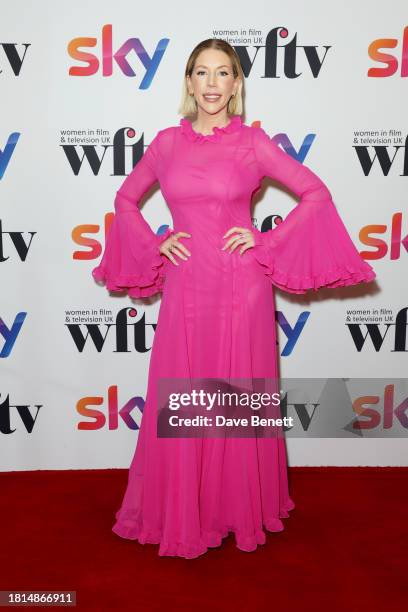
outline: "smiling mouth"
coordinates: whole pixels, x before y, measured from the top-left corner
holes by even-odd
[[[203,96],[206,101],[213,102],[217,101],[221,96],[220,94],[207,94],[209,95],[203,94]]]

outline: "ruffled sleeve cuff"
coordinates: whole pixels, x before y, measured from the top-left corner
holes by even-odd
[[[119,292],[127,291],[128,295],[134,298],[147,297],[163,291],[165,276],[166,265],[169,260],[166,256],[160,253],[159,248],[162,242],[175,231],[169,227],[163,234],[157,235],[153,233],[141,216],[140,211],[136,210],[121,211],[116,213],[107,237],[104,254],[99,265],[92,270],[92,276],[97,281],[103,281],[108,291]]]
[[[317,290],[322,287],[333,288],[370,282],[377,276],[374,270],[359,254],[331,198],[318,202],[303,201],[298,204],[275,229],[261,233],[257,228],[253,228],[255,243],[253,250],[255,258],[263,268],[265,275],[269,277],[272,283],[286,292],[302,294],[309,290]]]

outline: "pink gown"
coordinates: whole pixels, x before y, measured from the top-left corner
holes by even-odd
[[[179,125],[159,130],[138,163],[124,181],[115,198],[115,215],[100,263],[92,272],[94,279],[104,281],[109,291],[125,291],[133,298],[162,294],[150,361],[147,392],[135,453],[130,466],[127,488],[112,531],[121,537],[160,545],[158,554],[193,558],[222,543],[222,539],[232,530],[238,549],[251,552],[266,541],[265,530],[275,533],[284,529],[283,520],[295,506],[288,489],[287,460],[284,438],[158,438],[156,417],[157,381],[160,377],[278,377],[273,285],[291,293],[370,282],[376,276],[371,266],[361,258],[338,213],[327,187],[315,173],[280,149],[260,127],[246,126],[236,114],[225,128],[214,128],[210,136],[195,132],[188,119],[181,119]],[[262,233],[252,226],[250,212],[252,195],[259,189],[263,176],[273,177],[301,199],[277,228]],[[172,216],[174,226],[159,236],[154,233],[139,211],[139,202],[148,189],[158,181]],[[240,246],[231,253],[220,249],[226,242],[222,235],[233,226],[249,228],[255,233],[255,245],[239,255]],[[186,261],[175,255],[178,267],[159,251],[159,244],[174,231],[187,231],[192,237],[179,238],[192,254]]]

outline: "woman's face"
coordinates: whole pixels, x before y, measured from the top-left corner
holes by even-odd
[[[187,76],[188,93],[193,93],[199,108],[208,113],[214,114],[226,107],[231,96],[236,93],[239,83],[239,77],[234,78],[231,62],[228,55],[222,51],[214,49],[205,49],[197,57],[191,77]]]

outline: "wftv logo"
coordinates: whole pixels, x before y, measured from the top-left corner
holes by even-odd
[[[135,130],[130,127],[124,127],[117,130],[113,138],[113,144],[100,145],[102,149],[101,157],[97,154],[96,145],[86,145],[64,144],[59,145],[63,150],[74,174],[78,175],[84,160],[86,158],[94,175],[98,175],[107,150],[112,148],[113,158],[113,171],[111,176],[126,176],[126,149],[131,148],[133,168],[144,154],[144,135],[141,136],[137,142],[132,143],[126,142],[126,137],[133,139],[135,136]],[[69,137],[70,133],[67,131],[62,131],[62,137]],[[82,149],[82,156],[78,156],[77,146]]]
[[[27,433],[32,433],[38,417],[39,411],[42,405],[33,405],[37,409],[34,417],[30,411],[31,405],[29,404],[16,405],[11,405],[9,399],[9,394],[2,402],[0,398],[0,434],[11,434],[17,431],[12,418],[13,413],[12,409],[16,410],[23,425]],[[1,399],[1,392],[0,397]]]
[[[381,324],[373,323],[346,323],[356,348],[360,352],[365,347],[367,338],[370,337],[372,343],[377,353],[381,350],[385,339],[388,334],[390,328],[393,328],[393,348],[391,352],[408,352],[407,339],[407,315],[408,307],[405,307],[400,310],[395,318],[395,322],[391,323],[386,322]],[[362,332],[366,329],[365,334]]]
[[[369,176],[375,162],[378,161],[383,175],[387,177],[393,165],[395,167],[397,155],[400,149],[403,149],[402,166],[402,171],[398,176],[408,176],[408,156],[407,152],[408,136],[407,134],[404,141],[401,136],[396,136],[392,139],[398,144],[389,145],[394,147],[393,155],[392,157],[388,150],[388,145],[376,145],[371,146],[361,145],[352,145],[355,150],[361,167],[365,176]],[[375,155],[371,158],[369,150],[371,150],[374,149]],[[391,136],[394,130],[388,130],[388,134]]]
[[[2,221],[0,218],[0,264],[10,259],[10,255],[7,254],[6,246],[8,245],[13,247],[18,256],[21,261],[25,262],[32,243],[33,237],[37,232],[7,231],[3,229]],[[26,243],[26,241],[23,236],[26,232],[30,237]]]
[[[7,61],[13,72],[14,76],[19,76],[28,48],[32,44],[28,43],[21,43],[22,48],[23,46],[24,51],[20,54],[17,48],[17,43],[10,43],[0,42],[0,46],[5,56]],[[0,74],[4,74],[3,65],[3,59],[0,55]]]
[[[147,353],[152,348],[147,346],[147,329],[152,328],[154,332],[158,323],[147,323],[145,312],[140,319],[135,321],[137,314],[137,310],[132,307],[125,307],[118,312],[116,316],[116,320],[108,323],[88,323],[84,324],[70,323],[65,323],[78,351],[83,352],[87,341],[92,342],[97,351],[100,352],[105,348],[105,343],[110,340],[113,333],[113,352],[121,353],[135,351],[139,353]],[[72,317],[76,313],[67,313]],[[130,336],[132,340],[129,340],[129,331],[131,332]],[[103,332],[100,327],[104,327]]]
[[[233,46],[237,53],[245,77],[249,76],[257,59],[259,49],[264,49],[264,73],[260,78],[281,78],[281,74],[278,74],[278,49],[283,49],[283,59],[281,63],[283,76],[292,79],[300,77],[304,72],[296,72],[296,67],[299,62],[299,50],[302,50],[307,63],[314,78],[318,77],[326,57],[328,50],[332,47],[329,45],[297,45],[297,33],[295,33],[291,40],[288,39],[289,33],[288,29],[282,25],[269,30],[265,40],[265,45],[255,45],[251,46],[241,45]],[[325,49],[321,59],[320,55],[320,48]],[[252,53],[253,46],[256,50],[255,55]],[[281,43],[285,40],[285,44]]]

